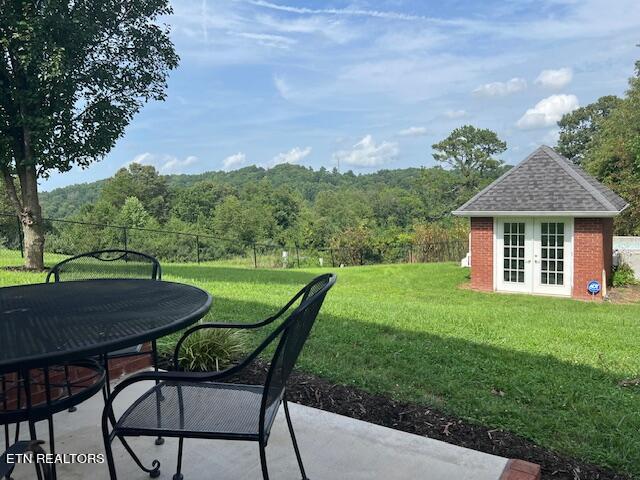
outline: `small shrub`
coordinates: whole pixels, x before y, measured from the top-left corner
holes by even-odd
[[[613,287],[620,287],[638,284],[638,281],[635,277],[634,271],[631,266],[626,263],[621,263],[614,272],[613,277]]]
[[[183,344],[179,356],[179,363],[182,368],[191,371],[218,371],[227,367],[246,350],[246,338],[243,332],[235,330],[225,329],[204,329],[194,333],[187,338]]]

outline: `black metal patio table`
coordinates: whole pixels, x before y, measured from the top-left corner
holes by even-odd
[[[151,341],[184,328],[200,320],[210,309],[212,298],[207,292],[189,285],[163,281],[138,279],[101,279],[93,280],[29,285],[0,288],[0,373],[26,372],[27,378],[31,369],[43,369],[47,372],[48,367],[105,355],[109,352]]]

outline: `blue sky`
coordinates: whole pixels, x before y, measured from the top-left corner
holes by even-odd
[[[167,100],[146,105],[107,157],[85,169],[54,175],[41,185],[44,190],[109,177],[119,168],[133,161],[154,165],[163,173],[188,173],[237,168],[252,164],[269,167],[282,162],[363,172],[386,168],[433,165],[430,146],[445,137],[453,128],[467,123],[495,130],[510,146],[503,159],[514,164],[541,143],[553,145],[557,134],[555,122],[564,113],[608,94],[623,94],[640,52],[640,2],[634,0],[407,1],[173,0],[174,15],[166,19],[182,63],[170,77]]]

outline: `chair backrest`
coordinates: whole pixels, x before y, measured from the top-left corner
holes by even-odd
[[[317,277],[304,287],[300,303],[284,322],[284,328],[281,333],[267,376],[263,395],[260,419],[260,427],[263,432],[268,429],[270,425],[265,425],[266,411],[277,402],[282,399],[287,381],[299,356],[312,328],[329,289],[335,284],[336,278],[335,274],[327,274]]]
[[[161,267],[157,259],[147,254],[126,250],[112,249],[85,253],[68,258],[52,267],[46,278],[47,284],[51,281],[57,282],[62,281],[99,279],[106,278],[146,278],[156,280],[161,280]]]

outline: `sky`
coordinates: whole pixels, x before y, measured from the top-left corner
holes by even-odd
[[[636,59],[640,58],[640,0],[454,0],[450,1],[394,0],[314,1],[298,0],[172,0],[174,14],[162,20],[171,26],[171,36],[182,61],[170,75],[166,101],[148,103],[135,118],[107,157],[85,169],[76,168],[64,174],[55,173],[40,186],[44,190],[108,177],[132,162],[154,165],[162,174],[231,170],[254,164],[267,168],[283,162],[363,173],[386,169],[433,165],[431,145],[446,137],[455,128],[465,124],[494,130],[509,146],[502,158],[510,164],[517,163],[540,144],[555,145],[558,119],[565,113],[590,103],[603,95],[624,93]]]

